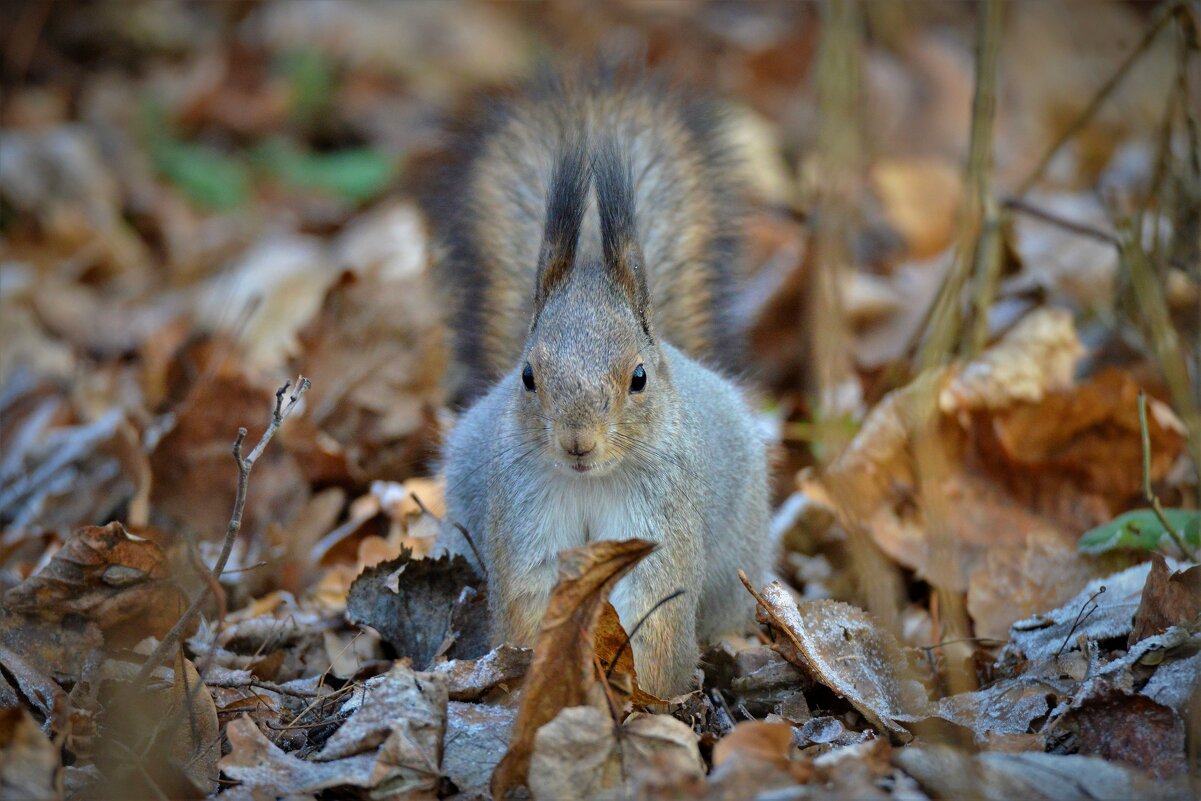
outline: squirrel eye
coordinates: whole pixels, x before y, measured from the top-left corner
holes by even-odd
[[[522,379],[525,389],[530,392],[534,392],[536,388],[533,372],[531,365],[527,361],[522,373]]]
[[[647,377],[643,364],[639,364],[634,370],[631,381],[630,388],[630,393],[639,393],[645,388]]]

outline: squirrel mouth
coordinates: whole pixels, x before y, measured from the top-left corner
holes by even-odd
[[[590,471],[595,465],[578,462],[574,462],[571,466],[573,470],[579,473],[584,473]]]

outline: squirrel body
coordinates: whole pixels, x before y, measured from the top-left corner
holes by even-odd
[[[460,342],[459,363],[494,382],[456,422],[443,453],[448,495],[444,546],[468,555],[477,547],[487,572],[494,640],[533,646],[557,576],[558,552],[597,540],[643,538],[659,546],[617,584],[611,599],[627,632],[677,589],[685,592],[650,614],[631,642],[641,687],[664,698],[690,689],[700,643],[748,626],[754,604],[736,575],[740,568],[758,582],[766,569],[768,501],[765,447],[752,414],[735,385],[694,357],[717,358],[728,304],[736,224],[719,202],[728,188],[715,128],[686,122],[682,109],[643,87],[590,86],[516,103],[500,128],[484,139],[471,164],[460,214],[443,217],[440,266],[459,302],[477,302],[470,315],[458,311],[458,325],[484,325]],[[508,243],[466,269],[460,258],[502,240]],[[453,523],[467,529],[474,545],[464,542]]]

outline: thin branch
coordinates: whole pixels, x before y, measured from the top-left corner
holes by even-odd
[[[614,669],[633,639],[646,621],[665,604],[685,594],[685,590],[681,588],[656,602],[653,607],[643,615],[628,634],[616,653],[605,674],[606,681],[610,678]]]
[[[1119,85],[1142,55],[1147,51],[1161,30],[1172,17],[1179,4],[1178,0],[1170,0],[1161,5],[1151,23],[1136,46],[1109,79],[1104,83],[1086,106],[1067,128],[1059,135],[1015,193],[1018,198],[1025,196],[1042,177],[1050,163],[1066,143],[1076,135],[1083,128]]]
[[[1037,219],[1064,230],[1118,247],[1122,244],[1117,235],[1078,221],[1071,220],[1037,206],[1019,197],[1008,197],[1003,202],[1004,208]]]
[[[246,427],[240,428],[232,448],[239,474],[234,506],[226,532],[221,552],[211,571],[212,580],[218,581],[223,573],[241,526],[247,497],[249,474],[286,417],[290,414],[311,385],[309,379],[299,376],[291,396],[286,395],[292,383],[285,383],[276,393],[275,405],[269,425],[250,454],[244,457],[241,450],[247,435]],[[142,686],[153,672],[175,648],[184,631],[196,617],[213,592],[214,582],[207,582],[185,612],[145,661],[133,683],[134,687]]]
[[[1140,427],[1142,450],[1143,493],[1146,501],[1151,507],[1167,533],[1185,558],[1196,561],[1196,556],[1191,552],[1182,536],[1171,523],[1166,516],[1157,495],[1153,492],[1151,480],[1151,449],[1146,407],[1146,396],[1141,387],[1138,396],[1138,411]]]

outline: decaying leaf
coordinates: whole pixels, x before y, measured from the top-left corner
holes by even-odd
[[[220,761],[220,769],[258,794],[273,798],[309,793],[340,786],[372,788],[381,796],[400,798],[434,798],[440,775],[447,702],[445,677],[436,674],[415,672],[398,662],[388,673],[370,680],[342,706],[351,715],[317,753],[307,760],[285,753],[265,737],[247,715],[232,721],[226,729],[232,751]]]
[[[41,730],[28,712],[16,706],[0,710],[0,797],[33,801],[51,801],[60,797],[56,787],[56,774],[62,768],[59,750]]]
[[[916,778],[924,789],[939,798],[978,798],[987,801],[1008,801],[1019,798],[1035,801],[1123,801],[1134,798],[1157,798],[1183,801],[1190,796],[1189,790],[1180,782],[1170,785],[1153,781],[1138,771],[1093,757],[1039,753],[983,753],[975,755],[949,746],[913,746],[894,750],[893,759],[898,766]]]
[[[1018,622],[1013,625],[1007,650],[1014,651],[1031,660],[1049,659],[1059,653],[1068,652],[1077,648],[1077,641],[1082,635],[1091,641],[1126,637],[1131,631],[1132,610],[1136,609],[1152,563],[1143,563],[1109,576],[1091,581],[1075,596],[1063,606]],[[1179,564],[1172,562],[1168,565],[1175,569]]]
[[[424,669],[430,666],[436,657],[444,655],[452,659],[476,659],[488,653],[486,592],[484,582],[464,557],[445,555],[435,558],[415,559],[406,551],[401,556],[365,569],[350,587],[346,615],[351,622],[373,627],[399,656],[411,658],[417,667]]]
[[[499,685],[517,681],[525,675],[532,660],[532,651],[528,649],[503,644],[478,659],[457,659],[436,664],[431,670],[447,676],[449,698],[456,701],[468,701],[477,700]]]
[[[1182,626],[1196,628],[1201,611],[1201,566],[1196,565],[1173,572],[1169,571],[1166,560],[1160,554],[1152,553],[1152,561],[1134,618],[1128,642],[1132,645],[1150,636],[1161,633],[1173,626]]]
[[[179,591],[168,582],[169,570],[165,553],[159,542],[130,533],[122,524],[115,522],[103,527],[94,526],[78,529],[43,569],[4,594],[4,605],[12,610],[58,622],[71,614],[92,622],[111,635],[121,628],[133,629],[125,633],[135,641],[152,634],[161,636],[175,621],[183,604]]]
[[[624,799],[645,794],[645,786],[655,782],[671,788],[705,775],[697,744],[697,737],[688,726],[666,715],[647,715],[631,718],[625,725],[617,726],[608,713],[593,706],[566,707],[551,721],[538,730],[530,760],[528,785],[535,801],[595,801]]]
[[[442,771],[445,777],[469,797],[488,797],[488,784],[493,771],[507,749],[516,712],[510,707],[452,701],[448,705]]]
[[[1160,779],[1168,779],[1186,771],[1185,725],[1175,711],[1142,695],[1129,693],[1109,685],[1085,699],[1075,701],[1059,726],[1074,732],[1078,736],[1079,754],[1100,756],[1108,761],[1116,761],[1132,765]]]
[[[775,628],[782,641],[781,653],[816,679],[844,697],[876,727],[898,742],[908,742],[913,736],[897,721],[921,719],[929,713],[929,701],[922,686],[908,667],[909,661],[894,637],[877,626],[865,612],[848,604],[827,600],[795,602],[790,594],[776,582],[772,582],[756,596],[760,602],[758,620]]]
[[[634,565],[653,550],[654,544],[635,539],[624,541],[602,541],[560,553],[559,580],[553,591],[534,650],[534,659],[527,677],[509,748],[493,775],[490,786],[495,799],[506,799],[510,790],[525,784],[538,730],[566,708],[601,704],[601,692],[594,669],[594,630],[609,592]]]

